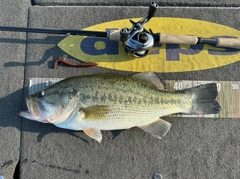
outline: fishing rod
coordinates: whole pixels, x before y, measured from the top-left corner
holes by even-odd
[[[125,50],[129,56],[136,58],[144,57],[148,55],[151,51],[154,45],[161,44],[183,44],[187,45],[206,44],[212,45],[218,47],[223,47],[240,49],[240,40],[236,38],[227,38],[223,37],[219,38],[205,38],[199,37],[192,35],[178,35],[174,34],[154,33],[151,29],[147,30],[143,27],[154,17],[156,11],[159,6],[156,2],[151,2],[149,6],[148,15],[137,22],[130,20],[132,24],[132,28],[123,28],[120,30],[109,30],[105,32],[97,31],[75,30],[62,30],[54,29],[34,28],[14,27],[4,26],[0,26],[0,31],[13,31],[20,32],[41,33],[55,34],[74,35],[89,36],[107,38],[110,40],[123,42],[123,45]]]

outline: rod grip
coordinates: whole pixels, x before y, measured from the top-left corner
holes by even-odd
[[[197,44],[198,40],[198,37],[189,35],[181,35],[169,34],[165,34],[161,33],[160,35],[159,33],[159,43],[172,44],[184,44],[193,45]]]
[[[216,45],[218,47],[226,47],[240,49],[240,39],[234,38],[217,38],[218,41]]]
[[[109,37],[108,35],[109,39],[109,40],[114,41],[120,41],[121,37],[120,32],[119,30],[109,30],[108,34],[109,32]]]

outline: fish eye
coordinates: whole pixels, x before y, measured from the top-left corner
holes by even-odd
[[[38,96],[36,97],[41,98],[44,96],[44,91],[42,90],[43,91],[39,91]]]

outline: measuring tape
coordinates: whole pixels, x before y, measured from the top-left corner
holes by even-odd
[[[176,117],[193,117],[220,118],[239,118],[240,106],[239,104],[240,100],[240,81],[208,81],[188,80],[164,80],[165,84],[166,90],[172,92],[178,90],[182,90],[187,88],[191,88],[196,86],[211,83],[216,83],[217,85],[218,95],[217,100],[221,106],[223,108],[222,109],[219,114],[213,114],[201,115],[177,114],[171,115],[169,116]],[[63,79],[64,78],[31,78],[29,84],[29,94],[33,94],[34,93],[44,89],[57,82]]]

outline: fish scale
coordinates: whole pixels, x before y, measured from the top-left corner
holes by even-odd
[[[83,130],[89,136],[101,143],[102,137],[101,130],[112,130],[125,129],[133,127],[138,127],[155,137],[160,138],[165,135],[169,131],[171,124],[159,118],[170,114],[179,113],[216,114],[222,109],[216,100],[217,94],[217,88],[216,84],[209,84],[182,91],[170,92],[162,89],[163,86],[156,74],[151,72],[146,72],[133,75],[128,77],[111,74],[100,74],[72,77],[61,81],[50,86],[49,88],[28,96],[27,105],[30,110],[19,114],[26,118],[40,122],[49,122],[59,127],[74,130]]]

